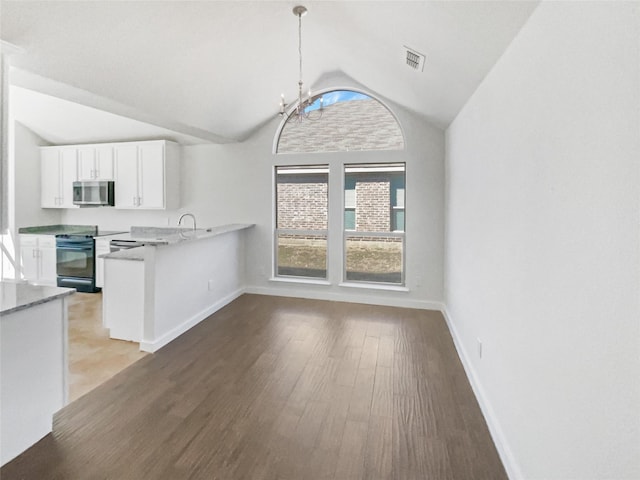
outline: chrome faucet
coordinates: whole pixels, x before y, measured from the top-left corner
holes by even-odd
[[[195,232],[196,228],[196,220],[195,216],[191,213],[185,213],[179,217],[178,226],[181,226],[181,223],[184,217],[189,216],[193,219],[193,229]]]

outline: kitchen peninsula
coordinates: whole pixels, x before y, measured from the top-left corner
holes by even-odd
[[[244,234],[253,224],[230,224],[222,226],[197,230],[178,228],[132,227],[131,238],[145,245],[104,255],[103,321],[112,338],[139,342],[141,350],[154,352],[239,296],[242,292],[244,281]]]
[[[24,283],[0,282],[0,457],[0,464],[4,464],[35,443],[51,431],[53,414],[67,404],[67,341],[67,297],[76,291],[72,289],[31,285]]]

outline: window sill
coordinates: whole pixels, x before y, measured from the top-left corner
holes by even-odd
[[[368,283],[344,282],[339,284],[340,287],[355,288],[369,289],[390,291],[409,292],[409,288],[402,286]]]
[[[326,285],[324,286],[330,285],[330,282],[326,280],[291,277],[271,277],[269,281],[275,282],[292,283],[305,284],[322,285]]]

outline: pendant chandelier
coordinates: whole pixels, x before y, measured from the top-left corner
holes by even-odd
[[[302,54],[302,24],[301,19],[307,12],[307,8],[303,6],[295,6],[292,11],[294,15],[298,17],[298,37],[299,69],[298,94],[298,100],[296,108],[287,114],[286,110],[287,106],[285,102],[284,93],[281,97],[279,114],[282,116],[287,116],[287,119],[296,121],[300,123],[304,120],[314,120],[319,119],[322,115],[324,107],[324,101],[322,96],[313,97],[310,88],[308,91],[308,96],[303,99],[303,84],[302,75],[303,71]],[[319,106],[314,104],[319,98]]]

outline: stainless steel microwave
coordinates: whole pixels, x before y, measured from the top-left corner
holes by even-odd
[[[83,207],[110,206],[114,206],[114,181],[77,181],[73,183],[73,204]]]

